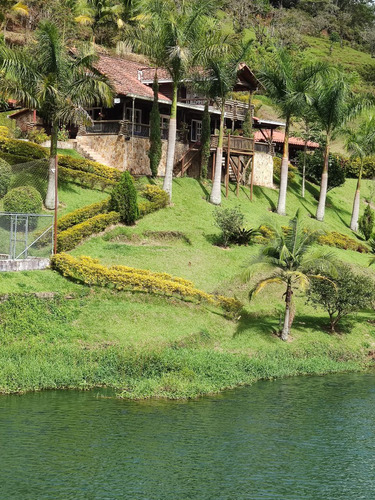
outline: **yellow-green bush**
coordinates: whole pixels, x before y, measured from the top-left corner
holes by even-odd
[[[48,153],[47,149],[33,143],[10,138],[0,135],[0,151],[8,154],[26,158],[24,161],[35,159],[42,159],[47,157]]]
[[[375,156],[364,157],[363,172],[363,177],[371,179],[375,177]],[[347,160],[347,176],[357,178],[359,174],[360,168],[360,159],[360,158]]]
[[[196,289],[191,282],[162,273],[154,273],[150,271],[131,268],[123,266],[106,267],[100,264],[98,260],[86,257],[75,258],[67,254],[64,253],[53,256],[52,261],[52,266],[63,275],[79,281],[85,284],[113,288],[117,290],[128,290],[176,296],[182,299],[194,299],[199,302],[203,301],[223,308],[232,312],[238,311],[241,307],[241,303],[235,299],[209,294],[203,291]]]
[[[117,182],[120,178],[121,172],[114,168],[106,166],[97,162],[92,161],[87,159],[76,158],[66,155],[59,155],[59,165],[67,169],[84,172],[90,173],[102,178],[113,183]]]
[[[321,244],[347,250],[352,250],[361,253],[369,253],[369,248],[365,245],[346,235],[334,231],[323,235],[319,237],[318,242]]]
[[[0,126],[0,136],[3,137],[8,138],[10,135],[9,129],[5,126]]]
[[[64,216],[58,219],[57,228],[59,232],[64,231],[73,226],[81,223],[97,215],[102,214],[108,212],[109,203],[109,199],[89,205],[71,212]]]
[[[273,175],[278,179],[276,180],[280,180],[282,159],[280,157],[274,156],[273,159]],[[295,173],[299,170],[291,164],[289,162],[288,169],[288,180],[290,181],[294,180],[295,176]]]
[[[120,221],[120,216],[116,211],[103,214],[97,215],[79,224],[73,226],[57,235],[57,252],[69,251],[75,247],[85,238],[94,234],[101,232],[111,225],[116,224]]]
[[[141,194],[146,198],[146,201],[141,201],[138,205],[140,218],[141,217],[148,214],[158,210],[167,206],[169,202],[169,198],[167,193],[159,187],[154,185],[147,185]]]
[[[70,169],[65,167],[59,166],[59,178],[66,181],[72,182],[91,189],[98,188],[104,190],[109,187],[112,187],[116,182],[106,178],[98,175],[83,171]]]

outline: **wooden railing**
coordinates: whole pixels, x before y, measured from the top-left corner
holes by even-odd
[[[254,141],[253,139],[241,136],[229,135],[231,136],[225,135],[223,139],[223,149],[228,149],[228,138],[230,141],[230,149],[233,151],[254,151]],[[217,135],[211,135],[211,149],[216,149],[218,146],[218,142],[219,136]]]
[[[226,118],[242,121],[245,119],[246,113],[248,108],[248,104],[241,101],[229,99],[225,103],[225,114]],[[204,106],[206,102],[206,99],[198,97],[194,98],[186,99],[179,99],[179,102],[185,103],[187,104]],[[210,106],[220,111],[221,109],[221,104],[220,100],[214,101],[213,100],[209,102]]]

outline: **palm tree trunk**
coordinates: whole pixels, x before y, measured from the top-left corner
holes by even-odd
[[[305,140],[304,147],[303,161],[302,180],[302,189],[301,194],[304,199],[305,196],[305,188],[306,166],[307,148],[307,140]]]
[[[290,329],[291,325],[291,317],[290,319],[291,309],[292,289],[290,281],[288,281],[285,299],[285,305],[286,303],[285,310],[284,323],[283,328],[281,334],[281,338],[283,341],[287,341],[288,339]]]
[[[326,199],[328,187],[328,177],[329,155],[329,136],[327,133],[327,137],[324,156],[324,163],[322,175],[319,201],[316,215],[316,219],[320,221],[324,221],[325,209]]]
[[[218,144],[216,151],[216,158],[215,171],[212,189],[210,197],[210,201],[212,204],[219,205],[221,202],[221,184],[222,168],[223,148],[224,126],[225,104],[225,99],[222,99],[222,107],[221,112],[219,133]]]
[[[286,121],[284,142],[282,163],[281,165],[280,184],[279,195],[277,209],[277,213],[280,215],[286,215],[286,201],[288,178],[289,152],[289,131],[290,119],[291,118],[287,117]]]
[[[57,160],[57,151],[58,129],[56,124],[52,126],[51,133],[51,140],[50,153],[49,164],[48,183],[47,192],[45,200],[45,208],[52,210],[55,208],[55,195],[58,195],[55,192],[55,177],[57,174],[56,170]]]
[[[168,134],[168,141],[167,158],[165,176],[163,185],[163,189],[169,196],[170,202],[172,199],[172,180],[174,163],[175,149],[176,143],[177,121],[177,104],[178,84],[177,82],[173,84],[173,94]]]
[[[361,161],[359,174],[354,198],[352,215],[351,219],[350,228],[353,231],[358,231],[358,223],[360,207],[360,192],[361,182],[363,171],[363,158],[361,158]]]

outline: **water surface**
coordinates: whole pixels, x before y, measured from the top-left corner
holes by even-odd
[[[257,500],[346,500],[375,499],[375,376],[371,374],[346,374],[323,377],[305,377],[260,383],[217,396],[186,402],[162,401],[131,402],[105,398],[98,392],[53,391],[21,396],[5,396],[0,398],[0,456],[1,500],[87,499],[176,500],[194,499]]]

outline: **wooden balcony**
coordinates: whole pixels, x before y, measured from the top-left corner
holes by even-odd
[[[228,150],[228,145],[231,152],[242,154],[240,153],[246,154],[250,153],[254,151],[254,141],[253,139],[241,136],[225,135],[223,139],[223,149],[224,151]],[[211,151],[217,149],[219,136],[217,135],[211,135]]]
[[[228,99],[225,103],[225,117],[233,120],[244,121],[248,107],[248,104],[241,101]],[[200,106],[204,107],[206,99],[197,97],[198,98],[186,99],[179,99],[179,102],[186,104],[189,104],[193,106]],[[209,105],[213,108],[220,112],[221,106],[220,100],[215,101],[210,101]]]

